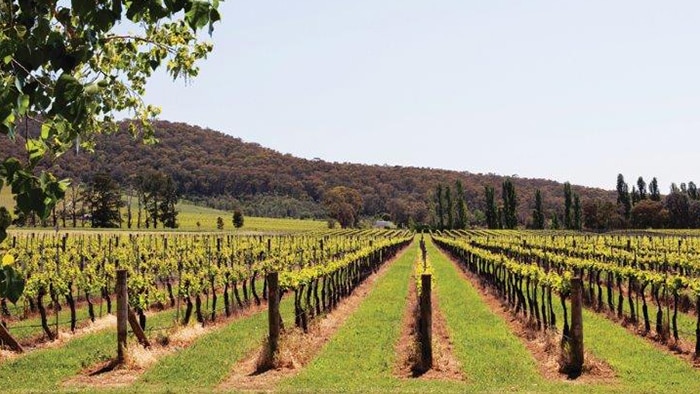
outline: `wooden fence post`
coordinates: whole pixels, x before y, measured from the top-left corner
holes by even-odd
[[[271,272],[267,274],[266,279],[268,283],[268,311],[269,333],[269,351],[270,361],[271,361],[278,349],[280,330],[279,293],[278,272]]]
[[[582,371],[584,360],[583,327],[582,310],[582,294],[583,290],[582,285],[582,279],[579,277],[574,277],[571,282],[571,289],[572,315],[571,319],[572,323],[571,330],[571,359],[570,372],[572,375],[579,376]]]
[[[123,269],[119,269],[117,272],[116,282],[117,310],[117,364],[124,364],[126,360],[127,336],[128,312],[127,274],[127,271]]]
[[[4,342],[8,346],[14,351],[18,353],[23,353],[24,351],[22,347],[19,343],[8,331],[2,323],[0,323],[0,341]]]
[[[432,343],[432,316],[431,293],[431,274],[421,274],[421,281],[420,308],[419,331],[419,339],[421,346],[421,368],[425,371],[431,369],[433,364]]]

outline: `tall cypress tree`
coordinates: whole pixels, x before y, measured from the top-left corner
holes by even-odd
[[[636,205],[640,200],[641,202],[641,198],[640,194],[637,189],[633,184],[632,189],[632,190],[630,194],[631,196],[631,202],[632,206]]]
[[[618,174],[617,181],[617,187],[616,187],[618,195],[617,200],[617,204],[623,207],[625,219],[629,219],[631,210],[631,200],[627,183],[626,183],[622,174]]]
[[[487,225],[489,229],[496,229],[499,227],[498,218],[498,210],[495,201],[495,191],[493,187],[489,186],[485,186],[485,201],[486,213],[485,211]]]
[[[535,208],[533,211],[533,229],[544,229],[544,223],[545,219],[544,214],[542,208],[542,199],[541,192],[538,188],[535,193]]]
[[[503,227],[507,229],[515,229],[517,226],[517,197],[515,189],[510,179],[506,179],[503,183],[502,195],[503,203]]]
[[[661,201],[661,196],[660,191],[658,186],[658,182],[656,177],[655,176],[649,184],[649,189],[650,199],[653,201]]]
[[[574,196],[573,209],[574,213],[573,218],[573,228],[577,230],[581,230],[582,228],[582,210],[580,202],[579,194],[575,194]]]
[[[696,184],[692,181],[691,180],[688,184],[688,188],[687,189],[689,198],[693,200],[697,200],[700,199],[700,195],[697,188]]]
[[[444,208],[446,212],[446,216],[445,229],[454,229],[454,215],[453,202],[451,190],[449,185],[445,187],[445,204]]]
[[[640,200],[644,200],[647,198],[647,194],[646,183],[643,178],[644,177],[640,176],[637,181],[637,190],[639,194]]]
[[[572,203],[572,195],[571,184],[567,181],[564,185],[564,198],[565,202],[564,219],[564,229],[571,229],[572,227],[571,213]]]
[[[455,183],[456,197],[455,195],[456,213],[456,219],[454,228],[458,229],[462,229],[466,228],[467,224],[467,212],[466,201],[463,186],[460,180],[457,180]]]

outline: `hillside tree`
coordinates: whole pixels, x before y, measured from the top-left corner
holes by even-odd
[[[568,181],[564,185],[564,229],[572,229],[572,192],[571,185]]]
[[[91,224],[93,228],[114,228],[119,227],[121,215],[120,214],[120,209],[122,205],[121,196],[121,191],[118,183],[107,173],[98,173],[93,178],[89,184],[84,197],[85,204],[87,205],[90,215]]]
[[[357,190],[343,186],[337,186],[328,190],[324,195],[323,202],[330,217],[338,221],[342,228],[347,228],[357,226],[359,219],[359,215],[363,205],[363,199]]]
[[[455,189],[456,193],[455,198],[455,204],[456,218],[454,228],[457,229],[465,229],[467,226],[467,211],[466,200],[464,192],[464,188],[461,181],[457,180],[455,183]]]
[[[485,213],[487,226],[490,229],[497,229],[500,227],[499,220],[498,208],[495,201],[495,191],[493,187],[489,186],[485,186],[485,205],[486,209]]]
[[[435,201],[436,216],[437,222],[436,224],[439,230],[445,228],[444,207],[443,188],[442,184],[437,184],[436,189],[434,197]]]
[[[647,186],[642,176],[640,176],[637,181],[637,192],[638,190],[640,200],[644,200],[647,199]]]
[[[515,229],[518,223],[517,214],[517,196],[514,185],[510,179],[506,179],[503,183],[502,192],[503,207],[502,223],[504,228],[509,229]]]
[[[171,228],[177,228],[177,217],[178,213],[175,208],[179,198],[177,193],[177,189],[171,176],[159,171],[147,171],[137,176],[137,181],[138,195],[146,214],[145,221],[146,228],[150,227],[157,228],[159,221],[164,227]]]
[[[542,205],[542,199],[541,192],[538,188],[535,193],[535,207],[532,214],[533,216],[533,223],[532,227],[535,229],[544,229],[545,223],[545,218]]]
[[[446,212],[445,217],[446,215],[445,228],[448,229],[454,229],[454,211],[452,194],[451,189],[449,185],[444,187],[445,193],[445,204],[444,208]]]
[[[629,219],[632,205],[628,185],[625,181],[623,174],[618,174],[617,179],[617,184],[616,188],[617,192],[617,205],[621,208],[624,215],[625,219]]]
[[[239,228],[243,227],[244,223],[244,217],[242,212],[240,209],[236,209],[233,213],[232,218],[232,223],[234,227],[235,228]]]
[[[700,195],[697,188],[696,184],[692,181],[688,182],[687,191],[688,197],[692,200],[700,200]]]
[[[581,230],[583,221],[582,218],[582,209],[580,201],[580,198],[578,194],[574,194],[573,211],[573,229],[577,230]]]
[[[688,228],[691,221],[692,221],[689,216],[690,211],[689,210],[690,206],[688,196],[680,191],[674,191],[665,197],[664,205],[669,214],[669,228],[681,229]]]
[[[658,184],[657,178],[655,177],[654,176],[649,184],[649,198],[653,201],[661,201],[661,195],[660,190]]]

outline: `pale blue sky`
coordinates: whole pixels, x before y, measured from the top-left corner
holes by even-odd
[[[149,83],[147,101],[163,106],[161,118],[210,128],[296,156],[342,162],[418,166],[543,178],[614,189],[617,173],[622,172],[630,184],[641,174],[648,181],[656,175],[665,194],[671,181],[700,183],[698,152],[700,131],[700,1],[425,1],[409,0],[227,1],[221,4],[223,19],[213,34],[214,52],[202,65],[200,76],[186,85],[158,75]]]

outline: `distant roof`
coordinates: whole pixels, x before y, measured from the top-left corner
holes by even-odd
[[[396,226],[393,222],[389,221],[382,220],[378,220],[374,222],[373,227],[378,228],[395,228]]]

